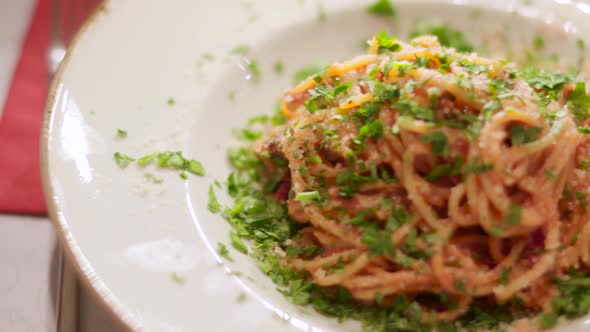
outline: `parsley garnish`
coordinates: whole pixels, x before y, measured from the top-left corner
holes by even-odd
[[[435,181],[439,179],[444,177],[455,176],[460,174],[463,165],[463,161],[461,156],[457,156],[452,163],[443,163],[436,166],[425,178],[429,181]]]
[[[227,248],[223,243],[219,242],[218,241],[217,247],[217,251],[219,255],[229,261],[233,262],[233,260],[229,254],[229,252]]]
[[[320,193],[317,191],[311,191],[307,192],[301,192],[296,194],[295,200],[301,202],[316,200],[319,200],[321,197]]]
[[[455,281],[455,286],[456,290],[460,292],[461,294],[466,295],[467,295],[467,291],[465,281],[459,279]]]
[[[247,297],[246,293],[242,292],[242,294],[241,292],[237,298],[236,297],[236,302],[239,304],[246,302],[247,298]]]
[[[554,182],[558,180],[558,177],[550,170],[545,170],[544,173],[545,176],[549,179]]]
[[[171,98],[170,97],[167,101],[167,104],[170,106],[174,106],[176,103],[175,99]]]
[[[250,74],[253,81],[256,82],[260,80],[261,74],[259,66],[257,62],[253,60],[250,60],[248,63],[247,67],[249,71],[249,75]]]
[[[164,182],[164,179],[160,177],[158,177],[151,173],[145,173],[144,176],[146,180],[152,183],[156,184],[160,184]]]
[[[578,121],[585,121],[590,117],[588,111],[590,108],[590,96],[586,92],[586,87],[584,82],[578,82],[574,90],[570,94],[568,98],[568,107],[571,113],[575,115]]]
[[[450,148],[446,137],[442,131],[436,131],[423,136],[422,139],[423,142],[431,144],[431,151],[436,155],[446,155],[450,153]]]
[[[213,213],[217,213],[221,211],[221,206],[217,199],[213,186],[212,185],[209,187],[208,198],[208,210]]]
[[[127,138],[128,134],[128,131],[126,130],[121,129],[117,129],[117,137],[120,138]]]
[[[232,49],[230,52],[232,54],[242,55],[243,56],[248,54],[250,49],[248,45],[242,44],[241,44]]]
[[[374,4],[370,5],[367,9],[368,12],[375,15],[387,17],[392,17],[392,18],[396,16],[396,12],[395,8],[390,1],[391,0],[377,0]]]
[[[387,102],[399,97],[400,92],[398,87],[396,85],[383,83],[379,81],[377,81],[373,90],[373,96],[375,101],[380,102]]]
[[[510,271],[509,269],[504,267],[503,269],[502,267],[500,278],[499,277],[500,282],[502,285],[506,285],[509,283],[509,279],[508,279]]]
[[[115,152],[114,155],[114,159],[116,163],[119,167],[123,169],[129,166],[129,164],[135,161],[136,159],[129,156],[125,154],[123,154],[119,152]]]
[[[520,224],[521,212],[521,208],[520,206],[516,204],[511,202],[509,208],[508,212],[504,219],[504,223],[508,224],[509,225],[518,225]]]
[[[545,46],[545,42],[544,38],[540,35],[536,35],[534,38],[533,44],[535,49],[536,50],[538,51],[543,49]]]
[[[281,61],[277,61],[274,65],[273,67],[275,72],[278,74],[281,74],[283,72],[284,68],[284,66],[282,62]]]
[[[400,44],[396,42],[398,38],[388,36],[387,32],[383,29],[380,33],[375,36],[377,44],[379,45],[379,51],[389,51],[393,52],[397,51],[401,49],[401,45]]]
[[[530,143],[536,140],[542,129],[537,127],[526,127],[518,123],[516,123],[509,128],[509,132],[510,138],[512,145],[522,145]]]
[[[137,162],[138,165],[144,167],[157,160],[157,168],[163,168],[176,169],[189,172],[196,175],[200,176],[204,176],[206,172],[202,164],[195,160],[185,158],[180,150],[176,152],[166,151],[168,152],[157,153],[153,153],[140,158]]]
[[[567,83],[571,82],[573,79],[572,75],[562,73],[534,67],[527,67],[519,73],[519,76],[523,78],[530,86],[538,90],[552,90],[559,89]]]
[[[243,253],[243,254],[247,254],[248,252],[248,248],[246,245],[237,233],[233,232],[230,233],[230,238],[232,246],[237,250]]]
[[[184,278],[175,272],[171,274],[171,280],[175,283],[179,285],[184,285],[186,281]]]
[[[359,129],[359,133],[354,140],[355,143],[360,144],[367,138],[370,138],[374,140],[378,140],[380,138],[384,135],[384,128],[380,120],[376,120],[364,125]]]

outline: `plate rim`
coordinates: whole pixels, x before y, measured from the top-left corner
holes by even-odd
[[[137,320],[124,309],[113,293],[105,290],[101,283],[100,278],[82,253],[74,238],[64,217],[59,213],[59,209],[54,199],[55,192],[51,182],[51,176],[49,163],[50,131],[53,121],[54,108],[59,95],[58,89],[62,82],[62,77],[75,49],[82,37],[101,15],[108,15],[110,10],[108,5],[111,0],[100,0],[96,7],[82,23],[66,48],[66,52],[51,81],[45,105],[41,131],[40,150],[40,162],[42,187],[50,221],[55,227],[58,240],[66,259],[71,265],[77,276],[77,281],[90,291],[90,296],[98,300],[99,304],[117,326],[128,331],[136,330],[139,325]]]

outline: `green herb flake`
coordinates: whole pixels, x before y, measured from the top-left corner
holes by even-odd
[[[170,98],[167,100],[167,104],[170,106],[172,106],[176,105],[176,102],[174,98]]]
[[[114,155],[114,159],[116,164],[122,169],[128,167],[131,163],[135,161],[135,158],[133,158],[125,154],[123,154],[119,152],[115,152]]]
[[[241,55],[244,56],[248,54],[250,50],[250,48],[248,45],[242,44],[237,46],[230,51],[231,54]]]
[[[128,136],[128,131],[126,130],[121,129],[117,129],[117,137],[123,139],[123,138],[127,138]]]
[[[301,192],[296,194],[295,199],[296,201],[301,202],[311,201],[315,200],[319,200],[321,197],[320,193],[317,191],[311,191],[307,192]]]
[[[213,187],[212,184],[209,188],[208,197],[208,210],[213,213],[217,213],[221,211],[221,206],[217,198]]]
[[[534,127],[526,127],[518,123],[513,125],[509,128],[509,132],[510,138],[512,145],[522,145],[530,143],[536,140],[538,136],[542,130],[542,128]]]
[[[550,180],[554,182],[556,182],[558,179],[557,175],[556,175],[550,170],[545,170],[544,173],[545,176]]]
[[[436,131],[425,135],[422,137],[422,141],[426,143],[431,143],[431,150],[434,155],[448,155],[450,152],[450,147],[448,143],[447,139],[444,133],[440,131]]]
[[[503,232],[502,229],[497,226],[493,225],[488,231],[491,235],[497,238],[501,238],[503,236]]]
[[[160,184],[164,182],[164,179],[155,175],[152,173],[145,173],[144,176],[146,180],[154,184]]]
[[[231,262],[233,262],[233,260],[230,255],[226,245],[220,242],[218,242],[217,245],[217,251],[220,256]]]
[[[275,73],[279,74],[283,73],[284,69],[284,65],[281,61],[277,61],[273,66]]]
[[[397,51],[401,49],[401,45],[397,42],[397,38],[395,37],[390,37],[384,29],[380,33],[375,36],[377,44],[379,45],[379,50],[382,51],[386,51],[393,52]]]
[[[466,295],[468,294],[465,282],[464,280],[459,279],[455,281],[455,287],[457,291],[464,295]]]
[[[501,274],[499,280],[502,285],[506,285],[509,283],[509,279],[508,279],[510,271],[510,269],[504,267],[503,269],[502,267]]]
[[[247,66],[250,76],[253,82],[257,82],[260,80],[261,76],[261,72],[259,66],[257,62],[251,59]]]
[[[390,0],[377,0],[377,1],[368,7],[367,10],[368,13],[380,16],[394,18],[396,15],[396,11]]]
[[[571,113],[575,115],[576,119],[581,122],[587,120],[590,116],[588,112],[590,108],[590,96],[586,92],[586,87],[584,82],[578,82],[574,90],[569,94],[568,101],[568,107]]]
[[[545,46],[545,42],[544,37],[538,34],[536,35],[535,36],[533,42],[534,49],[538,51],[542,50]]]
[[[558,316],[554,313],[544,313],[540,315],[539,315],[538,319],[540,327],[543,329],[549,329],[553,327],[557,324]]]
[[[242,292],[241,292],[236,299],[236,303],[241,304],[246,302],[247,301],[247,297],[246,293]]]
[[[236,95],[236,91],[234,90],[230,90],[228,93],[228,99],[232,102],[236,101],[235,100]]]
[[[179,274],[175,272],[171,274],[171,280],[176,284],[180,285],[184,285],[186,282],[185,278],[179,275]]]
[[[234,248],[240,252],[244,254],[248,254],[248,248],[245,243],[236,232],[231,232],[230,235],[231,243]]]
[[[520,223],[521,215],[521,208],[520,206],[516,204],[511,202],[509,208],[508,212],[504,219],[504,223],[508,225],[512,225],[512,226],[521,224]]]

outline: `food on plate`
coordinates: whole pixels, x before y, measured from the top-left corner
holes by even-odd
[[[554,326],[560,316],[577,317],[590,311],[590,227],[587,203],[590,182],[589,97],[584,82],[576,81],[576,75],[535,68],[520,68],[501,59],[491,59],[441,46],[435,36],[419,36],[406,44],[382,32],[371,39],[369,53],[332,65],[302,81],[281,98],[281,112],[273,117],[265,136],[250,134],[252,143],[229,153],[235,170],[228,179],[228,193],[235,198],[234,206],[222,212],[233,226],[232,243],[243,252],[249,252],[294,304],[310,304],[323,313],[342,318],[361,318],[368,329],[384,331],[443,331],[493,329],[537,330]]]

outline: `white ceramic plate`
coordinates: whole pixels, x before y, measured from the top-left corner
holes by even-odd
[[[298,308],[288,303],[248,257],[232,252],[235,262],[223,266],[215,250],[217,242],[227,243],[229,227],[222,218],[207,211],[207,189],[215,179],[224,180],[229,171],[225,158],[227,147],[236,144],[230,133],[232,128],[243,126],[247,118],[255,114],[270,113],[279,94],[292,84],[292,73],[304,65],[322,60],[344,59],[360,52],[359,43],[381,29],[393,27],[391,22],[364,13],[369,1],[346,0],[227,0],[205,1],[181,0],[121,0],[108,2],[94,15],[71,50],[55,82],[49,99],[42,144],[44,181],[51,214],[70,256],[78,265],[82,277],[118,319],[131,329],[153,331],[252,331],[307,330],[352,331],[360,329],[357,323],[340,324],[315,313],[309,308]],[[504,34],[515,48],[529,45],[533,35],[539,32],[545,36],[550,52],[557,51],[571,64],[577,59],[576,38],[590,35],[590,5],[566,0],[532,0],[534,4],[522,5],[523,1],[425,1],[397,0],[398,17],[393,26],[394,34],[404,37],[419,15],[429,21],[447,22],[465,32],[472,41],[480,44],[483,37],[493,40]],[[113,153],[119,151],[136,157],[164,150],[184,151],[185,155],[203,162],[208,172],[206,177],[181,180],[176,172],[147,169],[166,179],[162,185],[150,184],[144,177],[146,171],[134,166],[121,171],[113,161]],[[259,64],[262,76],[258,84],[248,80],[247,59],[230,53],[239,44],[250,45],[249,57]],[[561,331],[584,331],[589,325],[579,322],[561,327]],[[279,76],[271,68],[279,60],[285,64],[286,72]],[[115,139],[117,128],[128,130],[127,139]],[[181,285],[173,281],[173,272],[186,281]],[[203,58],[204,53],[215,55],[214,62]],[[235,300],[243,293],[247,295],[244,304]],[[170,97],[177,102],[172,107],[166,103]],[[233,90],[236,96],[233,102],[227,97]],[[322,11],[328,16],[324,21],[318,18]],[[241,277],[229,272],[240,271]]]

